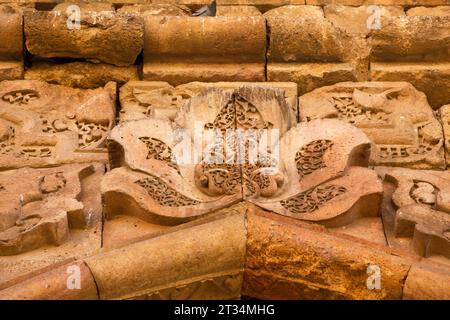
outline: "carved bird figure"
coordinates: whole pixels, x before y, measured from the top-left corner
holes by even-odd
[[[207,5],[202,7],[193,13],[192,16],[209,16],[213,17],[216,16],[216,0],[213,0],[210,5]]]

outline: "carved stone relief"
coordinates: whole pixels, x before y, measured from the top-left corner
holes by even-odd
[[[81,181],[96,172],[94,165],[88,164],[82,165],[78,164],[42,169],[24,168],[0,172],[1,195],[0,200],[0,255],[13,255],[25,252],[47,245],[60,245],[68,239],[71,228],[85,228],[89,226],[92,213],[91,202],[88,209],[83,202]]]
[[[104,88],[89,90],[74,89],[50,84],[44,82],[27,80],[5,81],[0,84],[0,165],[2,169],[19,168],[24,166],[39,167],[45,167],[68,163],[75,163],[97,161],[107,161],[107,155],[105,145],[106,138],[113,125],[115,109],[115,83],[110,83]]]
[[[370,150],[370,142],[363,132],[341,121],[329,119],[324,119],[299,124],[286,133],[280,140],[280,163],[277,169],[277,190],[268,197],[262,193],[255,197],[249,197],[249,201],[268,210],[295,218],[319,223],[329,227],[337,227],[348,224],[360,217],[377,217],[382,193],[382,186],[375,172],[367,167]]]
[[[402,166],[421,169],[438,168],[445,168],[443,135],[441,126],[435,117],[425,95],[414,88],[411,84],[404,82],[372,82],[360,83],[344,82],[332,86],[322,87],[299,98],[301,121],[308,121],[321,118],[337,118],[352,124],[363,130],[374,143],[370,164],[377,165]]]
[[[216,88],[225,90],[230,89],[237,89],[244,86],[249,87],[276,88],[284,91],[284,95],[286,102],[297,116],[297,88],[294,83],[284,82],[266,82],[262,83],[240,82],[221,82],[211,83],[193,82],[180,85],[175,87],[166,82],[152,81],[131,81],[120,88],[120,100],[121,104],[120,121],[134,120],[148,118],[167,118],[171,120],[175,120],[176,115],[183,103],[192,97],[209,88]]]
[[[135,121],[124,121],[112,131],[109,142],[113,170],[104,177],[102,188],[107,217],[122,214],[133,215],[144,220],[161,224],[172,224],[191,219],[246,199],[273,212],[304,220],[322,223],[329,226],[342,226],[361,216],[377,216],[381,194],[381,184],[374,171],[368,169],[370,142],[363,132],[344,122],[333,120],[318,120],[311,123],[296,125],[295,116],[284,92],[277,87],[259,87],[251,85],[234,88],[224,85],[225,89],[214,86],[195,85],[203,90],[187,90],[189,84],[183,87],[185,92],[190,91],[189,98],[174,100],[181,101],[175,117],[149,117]],[[157,99],[156,89],[150,89],[150,85],[161,86],[161,84],[146,82],[142,83],[130,83],[127,90],[135,89],[142,85],[147,96]]]
[[[383,220],[389,245],[412,251],[421,256],[427,257],[434,256],[442,256],[450,258],[450,174],[445,172],[426,170],[415,170],[396,168],[395,169],[382,167],[377,169],[380,173],[385,175],[385,198],[383,210]]]

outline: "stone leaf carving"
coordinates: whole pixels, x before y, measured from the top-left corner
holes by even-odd
[[[84,204],[80,201],[82,192],[81,181],[95,172],[94,165],[68,165],[54,168],[40,169],[25,168],[0,172],[0,183],[3,187],[0,191],[0,255],[13,255],[32,250],[45,245],[60,245],[67,240],[70,228],[85,228],[89,223],[85,211]]]
[[[257,172],[269,163],[272,167],[276,160],[271,158],[263,164],[249,164],[249,154],[244,152],[243,157],[244,161],[240,163],[238,132],[249,130],[271,130],[283,133],[295,124],[295,116],[286,101],[284,90],[276,88],[260,87],[250,85],[237,88],[223,89],[215,87],[207,87],[200,90],[184,90],[192,92],[192,97],[184,101],[174,121],[156,117],[151,117],[135,121],[125,121],[112,130],[109,142],[111,166],[115,169],[106,175],[102,184],[102,191],[106,206],[107,216],[123,213],[134,215],[144,220],[171,224],[195,217],[225,207],[242,200],[242,178],[251,181],[261,179]],[[257,191],[267,194],[274,191],[263,189]]]
[[[279,149],[280,164],[277,171],[281,173],[277,182],[279,186],[278,190],[268,198],[263,195],[247,199],[265,209],[284,215],[303,220],[320,223],[328,227],[336,227],[348,224],[359,217],[378,215],[382,192],[382,186],[375,172],[367,168],[370,151],[370,142],[365,134],[356,128],[341,121],[329,119],[301,123],[291,129],[281,138]]]
[[[142,120],[122,122],[112,130],[109,142],[113,170],[105,175],[102,182],[102,190],[107,218],[119,214],[129,214],[150,222],[165,224],[172,224],[188,220],[200,215],[231,205],[241,199],[240,192],[212,197],[197,189],[194,182],[195,164],[188,154],[186,159],[182,158],[183,151],[192,152],[193,148],[190,136],[180,135],[183,131],[168,120],[158,119],[142,119]]]
[[[442,128],[434,115],[425,95],[414,88],[411,84],[404,82],[363,82],[359,83],[343,82],[331,86],[323,87],[300,97],[299,102],[301,106],[300,117],[301,121],[324,118],[337,118],[352,124],[364,131],[374,144],[371,156],[371,165],[405,166],[419,169],[440,168],[445,168]]]
[[[428,257],[436,254],[450,258],[450,174],[446,172],[402,169],[387,169],[385,176],[385,182],[392,186],[392,209],[383,210],[383,218],[386,229],[387,238],[390,245],[411,249],[420,256]],[[406,238],[412,241],[402,242]]]
[[[100,161],[107,162],[107,157],[105,142],[108,133],[113,126],[115,109],[115,84],[111,82],[103,88],[92,90],[75,89],[45,83],[40,81],[24,80],[5,81],[0,84],[0,165],[2,169],[17,168],[25,166],[38,167],[44,167],[70,163]]]
[[[244,86],[237,89],[229,90],[220,90],[216,88],[211,88],[203,91],[186,102],[180,111],[176,120],[179,126],[186,127],[193,137],[200,132],[206,133],[206,138],[202,140],[202,148],[206,151],[195,169],[195,180],[197,187],[205,193],[211,195],[229,194],[234,193],[243,188],[244,195],[262,193],[273,194],[276,189],[275,180],[280,179],[275,172],[269,183],[265,182],[266,178],[262,176],[260,171],[266,168],[270,169],[276,166],[277,159],[272,154],[270,140],[276,140],[295,125],[295,116],[285,98],[283,90],[276,88]],[[257,156],[253,160],[251,152],[257,150]],[[267,146],[266,150],[258,150],[263,145]],[[256,187],[261,184],[261,188]]]

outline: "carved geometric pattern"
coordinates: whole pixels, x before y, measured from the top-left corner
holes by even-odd
[[[189,206],[199,204],[200,202],[196,200],[190,198],[181,194],[174,189],[167,185],[166,183],[156,176],[151,175],[147,178],[144,178],[137,181],[135,183],[142,187],[146,189],[150,197],[156,201],[159,205],[163,206],[174,207]]]
[[[314,188],[300,193],[296,195],[285,200],[280,201],[280,204],[285,208],[291,212],[296,214],[313,212],[323,206],[327,202],[345,193],[347,190],[344,186],[330,185],[327,186],[318,186]]]
[[[297,167],[298,174],[301,180],[304,176],[308,175],[321,168],[325,167],[323,158],[324,154],[334,143],[330,140],[314,140],[301,148],[296,154],[295,160]]]

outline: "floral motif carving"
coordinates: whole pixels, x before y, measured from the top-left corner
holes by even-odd
[[[177,207],[190,206],[195,205],[201,203],[198,201],[190,198],[181,194],[171,187],[166,184],[163,180],[153,175],[149,175],[149,177],[141,179],[135,182],[137,184],[145,189],[148,193],[151,198],[157,202],[160,206]]]
[[[326,166],[323,159],[324,154],[328,149],[332,147],[333,143],[331,140],[314,140],[301,148],[296,154],[295,159],[298,174],[300,179],[301,179],[305,176],[310,174],[315,171]]]
[[[336,185],[327,185],[325,186],[318,186],[314,188],[298,194],[292,197],[285,200],[280,201],[281,205],[291,212],[296,214],[307,213],[312,212],[320,208],[325,204],[331,200],[347,192],[347,190],[345,187]]]

